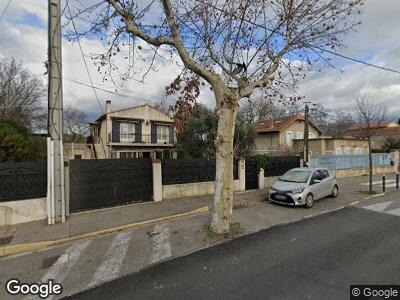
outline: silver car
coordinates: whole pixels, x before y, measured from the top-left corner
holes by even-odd
[[[307,208],[312,208],[314,201],[329,196],[338,197],[339,187],[335,177],[326,169],[322,168],[304,168],[296,168],[290,170],[281,176],[277,180],[268,191],[268,199],[272,202],[288,205],[297,206],[303,206]]]

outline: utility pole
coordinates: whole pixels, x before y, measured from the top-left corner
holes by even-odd
[[[62,82],[62,67],[61,44],[61,28],[60,5],[60,0],[48,0],[48,132],[49,136],[48,141],[48,193],[47,197],[48,223],[53,224],[65,221],[65,206],[64,183],[63,141],[63,105]]]
[[[303,162],[304,166],[309,166],[309,110],[308,103],[311,103],[309,102],[305,102],[305,116],[304,135],[303,137],[304,141],[304,157]]]

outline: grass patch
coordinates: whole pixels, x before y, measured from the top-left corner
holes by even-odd
[[[360,190],[356,192],[362,195],[367,195],[369,196],[378,194],[378,192],[374,191],[370,192],[365,190]]]
[[[240,223],[233,223],[231,224],[230,225],[230,229],[228,233],[221,234],[221,235],[214,231],[211,226],[207,224],[203,226],[203,230],[208,239],[216,240],[221,238],[226,239],[230,239],[240,235],[244,234],[245,230],[244,229],[241,225]]]

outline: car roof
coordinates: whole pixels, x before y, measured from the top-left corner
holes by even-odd
[[[297,168],[294,168],[290,170],[306,171],[312,171],[321,170],[325,170],[329,171],[325,168],[311,167],[301,167]]]

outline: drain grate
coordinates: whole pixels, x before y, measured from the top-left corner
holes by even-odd
[[[13,237],[14,236],[7,236],[9,237],[4,237],[0,238],[0,245],[4,245],[8,244],[12,241]]]

